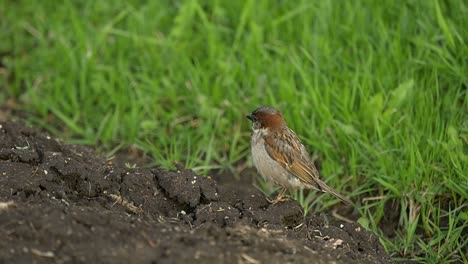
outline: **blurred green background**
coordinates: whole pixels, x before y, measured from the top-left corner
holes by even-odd
[[[0,101],[26,113],[30,123],[42,126],[71,142],[97,146],[108,153],[132,145],[151,155],[156,163],[168,167],[176,160],[204,175],[215,168],[230,169],[245,163],[250,167],[249,146],[250,125],[244,116],[260,105],[271,105],[282,110],[290,127],[296,131],[312,154],[321,158],[323,178],[339,191],[360,204],[361,224],[379,234],[386,248],[396,259],[405,258],[429,263],[466,262],[468,215],[468,102],[467,98],[468,68],[468,6],[466,1],[446,0],[373,1],[369,0],[343,1],[336,0],[310,1],[263,0],[255,1],[135,1],[16,1],[0,0]],[[384,234],[379,228],[389,211],[396,214],[395,232]],[[320,196],[309,210],[325,210],[337,202],[330,196]]]

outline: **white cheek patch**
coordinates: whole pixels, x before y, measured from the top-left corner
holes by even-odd
[[[253,132],[258,134],[264,136],[268,135],[268,129],[264,128],[256,128],[255,125],[252,125]]]

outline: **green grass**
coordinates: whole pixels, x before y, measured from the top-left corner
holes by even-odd
[[[16,1],[0,0],[0,55],[4,66],[0,72],[0,102],[13,97],[29,115],[31,123],[41,125],[72,142],[99,146],[108,151],[114,148],[135,145],[152,155],[157,163],[167,167],[177,160],[203,174],[214,168],[230,168],[249,157],[249,123],[244,116],[259,105],[271,105],[282,109],[289,124],[300,136],[311,152],[322,160],[322,174],[329,184],[359,203],[362,224],[379,234],[387,250],[396,258],[409,258],[429,263],[467,262],[468,196],[468,15],[468,4],[460,0],[361,1],[266,1],[171,1]],[[393,237],[385,237],[378,228],[390,211],[398,211],[398,229]],[[336,202],[331,196],[322,195],[307,210],[324,210]]]

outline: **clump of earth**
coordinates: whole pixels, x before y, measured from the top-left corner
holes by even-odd
[[[294,200],[272,204],[265,199],[264,195],[247,181],[238,181],[233,178],[216,175],[205,177],[197,175],[189,169],[180,168],[176,170],[135,168],[127,168],[123,162],[110,162],[86,147],[66,144],[24,124],[15,122],[0,122],[0,263],[183,263],[188,260],[197,263],[392,263],[383,249],[376,235],[367,231],[356,223],[329,221],[322,215],[304,216],[301,206]]]

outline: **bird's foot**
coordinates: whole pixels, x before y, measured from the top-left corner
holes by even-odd
[[[278,196],[274,199],[273,200],[267,197],[266,198],[268,202],[272,204],[276,204],[280,202],[283,202],[291,199],[290,198],[289,196]]]
[[[273,200],[269,199],[271,198],[266,197],[267,201],[272,204],[277,204],[277,203],[285,201],[290,200],[290,198],[287,194],[286,196],[285,193],[287,189],[282,189],[275,199]]]

